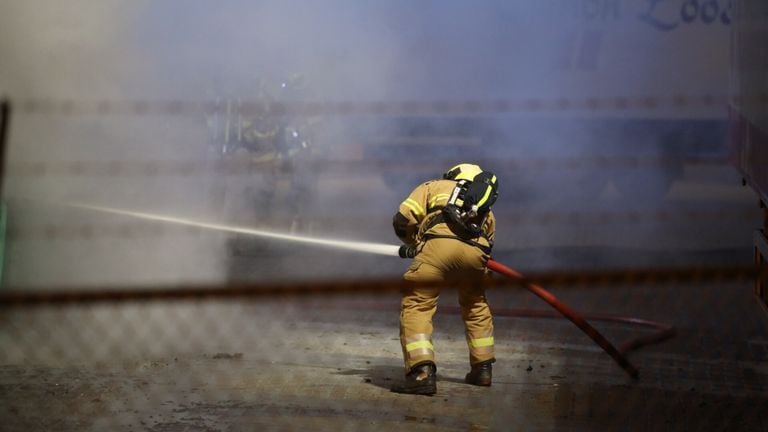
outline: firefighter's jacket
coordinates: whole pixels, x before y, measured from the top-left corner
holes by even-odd
[[[489,254],[495,234],[495,217],[491,211],[485,217],[482,227],[482,233],[479,237],[471,239],[461,238],[457,235],[458,230],[452,230],[449,225],[442,217],[442,211],[456,185],[456,180],[430,180],[415,188],[408,197],[400,204],[398,213],[393,217],[393,227],[396,234],[404,244],[411,246],[417,246],[432,237],[453,237],[470,244],[475,244]]]

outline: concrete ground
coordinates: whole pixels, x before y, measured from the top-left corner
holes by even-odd
[[[768,313],[754,300],[750,279],[716,277],[658,281],[639,279],[591,284],[546,286],[578,311],[619,315],[658,321],[676,326],[677,337],[632,353],[629,358],[641,373],[634,381],[569,321],[505,316],[510,309],[548,309],[547,305],[519,287],[499,287],[489,290],[489,300],[496,315],[497,360],[492,388],[478,388],[462,383],[469,366],[461,321],[452,309],[456,293],[445,291],[435,320],[439,391],[433,398],[390,393],[390,386],[404,377],[398,336],[398,292],[358,295],[325,294],[281,299],[248,298],[72,304],[0,308],[0,431],[92,431],[387,430],[406,427],[415,430],[768,430]],[[662,207],[632,209],[606,189],[599,208],[552,218],[550,203],[538,202],[503,212],[495,258],[524,272],[737,266],[751,265],[751,234],[761,221],[754,197],[735,182],[691,166],[686,180],[675,184]],[[74,238],[19,237],[10,247],[8,275],[19,286],[50,286],[50,280],[87,283],[94,289],[109,289],[113,277],[125,282],[156,278],[160,285],[177,279],[157,277],[156,268],[166,268],[152,244],[160,243],[186,257],[205,245],[210,235],[195,233],[179,244],[175,240],[188,232],[135,230],[127,234],[150,234],[127,239],[79,230]],[[275,244],[264,250],[259,242],[235,253],[228,248],[223,273],[229,281],[260,282],[291,278],[305,281],[398,278],[407,264],[395,258],[326,251],[297,251]],[[351,208],[337,223],[324,226],[327,235],[346,233],[361,240],[394,242],[388,223],[390,212]],[[594,321],[594,325],[616,344],[649,332],[647,328]],[[81,215],[48,208],[36,213],[42,226],[60,216],[82,222]],[[178,279],[206,271],[204,266],[179,259]],[[377,204],[390,210],[392,198],[377,189]],[[45,256],[52,265],[40,266],[33,256]],[[359,197],[371,195],[371,190],[361,187]],[[337,199],[354,199],[352,190]],[[130,252],[129,260],[117,259]]]
[[[439,392],[433,397],[399,395],[388,389],[403,376],[397,326],[397,292],[354,296],[325,295],[291,300],[255,300],[150,302],[6,309],[0,322],[0,402],[3,431],[149,430],[154,431],[304,430],[389,430],[400,427],[434,430],[768,430],[768,365],[768,317],[751,295],[749,281],[702,281],[695,283],[635,284],[581,288],[553,287],[552,291],[580,311],[611,313],[675,324],[679,335],[661,344],[645,347],[629,356],[641,374],[634,380],[568,321],[496,316],[497,360],[492,388],[478,388],[462,383],[468,364],[460,317],[444,306],[435,317]],[[547,309],[541,301],[518,288],[494,288],[488,293],[492,308],[500,311],[510,308]],[[595,326],[617,345],[631,337],[650,333],[646,328],[596,322]],[[455,306],[455,292],[445,291],[440,302],[445,306]]]

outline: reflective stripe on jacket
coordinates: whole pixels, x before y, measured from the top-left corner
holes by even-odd
[[[442,214],[442,209],[446,204],[456,184],[453,180],[440,180],[428,181],[416,187],[406,199],[400,204],[398,213],[393,217],[393,225],[396,234],[406,245],[416,245],[431,235],[440,236],[452,236],[456,235],[445,222],[433,223],[435,219]],[[495,216],[490,211],[485,219],[482,229],[483,235],[473,240],[483,246],[491,247],[495,233]]]

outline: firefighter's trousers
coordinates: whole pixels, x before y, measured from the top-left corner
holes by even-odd
[[[486,299],[483,279],[487,277],[485,266],[488,256],[478,248],[454,239],[436,238],[427,240],[404,275],[404,280],[416,282],[446,282],[446,284],[458,284],[459,303],[461,307],[469,353],[470,365],[494,359],[494,344],[492,316]],[[436,311],[440,288],[431,286],[421,287],[414,285],[404,289],[402,294],[400,324],[400,339],[404,356],[406,369],[427,361],[435,362],[435,351],[432,341],[433,326],[432,319]]]

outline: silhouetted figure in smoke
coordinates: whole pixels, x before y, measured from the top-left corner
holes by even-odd
[[[272,109],[276,104],[294,102],[303,87],[303,77],[296,75],[269,88],[263,80],[259,80],[255,100],[243,104],[232,99],[218,104],[214,119],[214,147],[217,153],[228,160],[237,161],[236,167],[247,167],[248,179],[243,189],[245,203],[235,204],[237,215],[246,208],[259,225],[274,226],[289,220],[290,226],[278,226],[293,232],[307,229],[307,221],[315,184],[310,165],[314,143],[309,134],[310,120],[290,112],[275,113]]]

